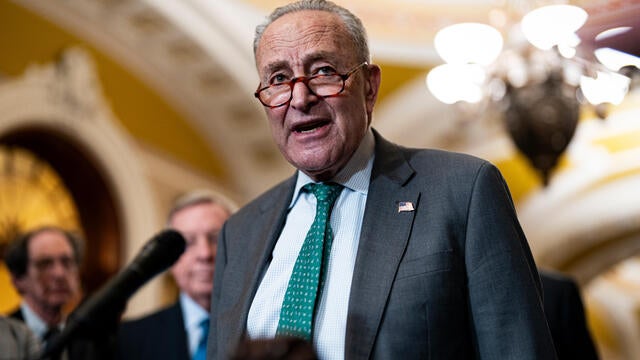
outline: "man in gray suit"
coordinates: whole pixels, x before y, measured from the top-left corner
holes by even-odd
[[[254,52],[260,83],[255,97],[264,105],[274,139],[285,158],[298,169],[295,175],[251,202],[227,221],[220,234],[214,285],[208,359],[227,359],[241,340],[293,335],[311,339],[321,359],[555,359],[555,353],[542,307],[540,284],[535,264],[519,224],[506,184],[495,166],[474,157],[434,150],[407,149],[389,142],[369,127],[381,80],[380,67],[370,63],[365,31],[359,19],[346,9],[321,0],[307,0],[278,9],[255,31]],[[320,247],[321,260],[308,254]],[[328,194],[338,194],[332,209]]]

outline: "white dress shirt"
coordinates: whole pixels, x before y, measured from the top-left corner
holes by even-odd
[[[344,189],[336,201],[331,214],[330,222],[334,236],[329,258],[325,285],[317,306],[313,335],[313,342],[320,358],[324,360],[344,359],[344,354],[347,316],[351,284],[367,196],[374,156],[374,137],[370,128],[360,145],[348,163],[332,181],[343,185]],[[248,314],[247,331],[250,338],[271,338],[275,336],[282,304],[296,259],[315,216],[316,198],[312,193],[301,192],[301,187],[314,181],[299,170],[297,180],[285,225],[272,253],[272,260],[261,282]]]
[[[49,327],[30,307],[26,302],[21,302],[20,306],[24,321],[28,328],[40,339],[42,339],[49,329]],[[63,326],[60,324],[58,329],[62,330]]]
[[[209,319],[209,313],[206,311],[192,299],[187,295],[181,292],[179,299],[183,315],[184,326],[187,334],[187,342],[190,354],[190,357],[193,357],[196,351],[202,335],[203,331],[199,324],[203,321],[201,320]]]

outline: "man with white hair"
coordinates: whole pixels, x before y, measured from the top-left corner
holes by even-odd
[[[118,332],[118,346],[116,358],[141,360],[150,359],[185,360],[205,360],[211,298],[218,234],[223,224],[233,211],[233,206],[225,199],[209,191],[197,190],[182,196],[176,200],[168,215],[167,226],[180,232],[186,240],[186,247],[184,252],[170,270],[180,292],[178,300],[173,305],[140,319],[124,322]]]

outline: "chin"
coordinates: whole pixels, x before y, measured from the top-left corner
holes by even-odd
[[[212,292],[211,290],[207,291],[200,290],[196,292],[189,295],[191,298],[195,300],[199,299],[210,298],[212,294]]]
[[[326,149],[325,147],[321,147],[313,150],[306,149],[294,152],[290,152],[289,156],[287,156],[288,161],[297,168],[307,171],[312,171],[317,172],[321,169],[327,168],[330,164],[335,163],[332,159],[331,151],[335,150],[334,148]]]
[[[199,293],[211,292],[213,287],[212,282],[211,280],[211,282],[201,283],[195,286],[195,290]]]
[[[325,173],[330,171],[333,166],[333,162],[323,159],[319,162],[317,158],[312,160],[308,160],[296,161],[291,162],[296,168],[306,173],[311,174],[320,174]]]

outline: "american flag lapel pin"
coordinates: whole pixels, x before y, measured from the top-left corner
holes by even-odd
[[[412,202],[405,201],[402,201],[398,202],[398,213],[403,212],[411,212],[415,210]]]

